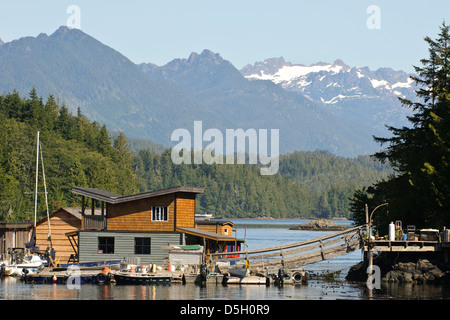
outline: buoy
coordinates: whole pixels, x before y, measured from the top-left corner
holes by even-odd
[[[57,279],[56,275],[53,275],[52,280],[54,282],[58,281],[57,280]]]

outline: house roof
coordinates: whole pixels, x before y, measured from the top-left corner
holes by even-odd
[[[50,214],[51,217],[61,211],[64,211],[72,215],[78,219],[81,220],[82,216],[81,209],[80,207],[63,207],[58,209],[51,213]],[[39,225],[47,221],[47,216],[45,216],[39,220],[36,224]],[[99,208],[95,208],[94,213],[94,215],[101,215],[101,209]],[[86,208],[85,214],[87,215],[91,215],[91,211],[92,212],[90,208]]]
[[[177,227],[175,231],[182,232],[196,236],[213,240],[218,241],[242,241],[235,238],[212,232],[195,228],[181,227]]]
[[[72,190],[73,193],[95,199],[96,200],[103,201],[107,203],[114,204],[122,203],[137,200],[149,198],[164,195],[171,194],[179,192],[192,193],[200,194],[204,192],[204,188],[196,187],[180,186],[178,187],[170,188],[128,196],[124,196],[95,188],[91,188],[73,187]]]
[[[232,221],[226,220],[218,220],[212,219],[214,220],[195,219],[195,224],[200,225],[229,225],[234,226],[234,224]]]
[[[33,223],[25,222],[0,222],[0,229],[10,230],[17,229],[28,229],[32,227],[33,225]]]

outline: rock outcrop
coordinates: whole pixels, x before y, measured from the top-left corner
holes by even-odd
[[[386,275],[380,280],[389,282],[412,283],[423,283],[438,280],[443,277],[446,273],[439,269],[436,265],[432,264],[428,259],[424,259],[416,262],[400,262],[394,265],[392,270],[386,273]]]
[[[307,230],[328,231],[336,231],[345,230],[347,227],[326,219],[317,219],[319,220],[310,221],[299,225],[294,227],[288,228],[291,230]]]

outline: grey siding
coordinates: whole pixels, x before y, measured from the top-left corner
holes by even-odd
[[[167,250],[163,250],[160,248],[170,245],[178,245],[182,244],[181,239],[181,233],[175,233],[129,232],[121,232],[81,231],[79,234],[79,262],[85,262],[111,260],[127,258],[140,258],[140,263],[144,264],[148,264],[152,263],[162,265],[167,263],[165,260],[169,255]],[[135,255],[134,241],[135,237],[147,237],[151,238],[151,255]],[[114,254],[98,253],[98,237],[114,237]]]

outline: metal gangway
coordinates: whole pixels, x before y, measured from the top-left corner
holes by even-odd
[[[300,242],[272,247],[250,250],[208,254],[210,263],[233,261],[250,261],[251,269],[255,269],[267,267],[278,267],[293,268],[333,258],[354,251],[363,247],[363,229],[366,229],[366,225],[362,225],[320,237],[307,240]]]

